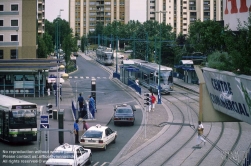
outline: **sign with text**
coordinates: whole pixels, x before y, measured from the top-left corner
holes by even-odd
[[[234,31],[236,31],[238,26],[238,20],[240,20],[240,22],[243,26],[244,21],[247,22],[248,20],[249,12],[251,12],[251,1],[249,0],[223,0],[223,17],[225,25],[229,25],[229,28]]]
[[[41,122],[39,123],[44,124],[49,124],[49,115],[42,115],[40,116]]]
[[[251,124],[251,76],[241,75],[236,75],[230,72],[223,71],[219,71],[215,69],[207,68],[203,68],[203,75],[205,80],[206,86],[208,90],[210,98],[212,102],[214,109],[235,118],[248,123]]]

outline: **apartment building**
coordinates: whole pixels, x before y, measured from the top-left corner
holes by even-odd
[[[100,23],[104,25],[108,25],[107,24],[112,22],[115,20],[125,23],[129,22],[129,1],[131,0],[69,0],[69,20],[70,26],[73,30],[73,33],[82,36],[89,33],[89,31],[94,31],[95,29],[96,24]]]
[[[45,22],[44,24],[45,18],[45,0],[37,0],[37,16],[38,26],[37,24],[38,34],[41,38],[45,32]]]
[[[196,20],[200,19],[202,21],[210,19],[210,20],[214,20],[218,21],[223,20],[223,14],[222,12],[223,4],[222,0],[147,0],[147,20],[155,20],[161,22],[166,22],[164,23],[169,24],[173,27],[173,31],[178,35],[180,33],[186,34],[188,33],[189,25]]]
[[[36,24],[37,16],[37,0],[1,0],[0,3],[0,59],[19,59],[32,58],[36,58],[36,44],[37,28]]]

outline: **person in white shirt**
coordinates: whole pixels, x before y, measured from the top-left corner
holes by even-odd
[[[199,124],[197,129],[198,131],[197,144],[198,147],[202,140],[204,142],[204,146],[206,144],[206,140],[204,139],[202,135],[203,135],[203,132],[204,128],[201,122],[202,121],[198,121],[198,125]]]

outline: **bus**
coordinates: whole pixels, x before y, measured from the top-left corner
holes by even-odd
[[[3,95],[0,94],[0,139],[7,142],[12,142],[16,143],[21,142],[26,142],[37,141],[37,104],[18,99]]]

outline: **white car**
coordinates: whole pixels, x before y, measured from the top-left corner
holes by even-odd
[[[125,53],[133,53],[133,50],[127,50],[125,51],[123,52]]]
[[[70,145],[66,143],[64,145],[60,145],[60,146],[54,149],[54,150],[47,161],[45,165],[47,166],[62,165],[80,166],[79,165],[91,164],[92,156],[91,150],[89,149],[84,149],[82,146],[78,145]]]
[[[117,131],[113,131],[113,130],[106,126],[102,126],[99,124],[95,125],[97,126],[93,126],[88,129],[81,137],[81,139],[80,143],[83,147],[92,148],[100,148],[104,150],[106,150],[108,144],[113,143],[115,143],[117,136]]]
[[[114,57],[116,58],[116,56],[120,59],[123,59],[124,57],[124,55],[119,53],[117,53],[117,56],[116,53],[114,53]]]

